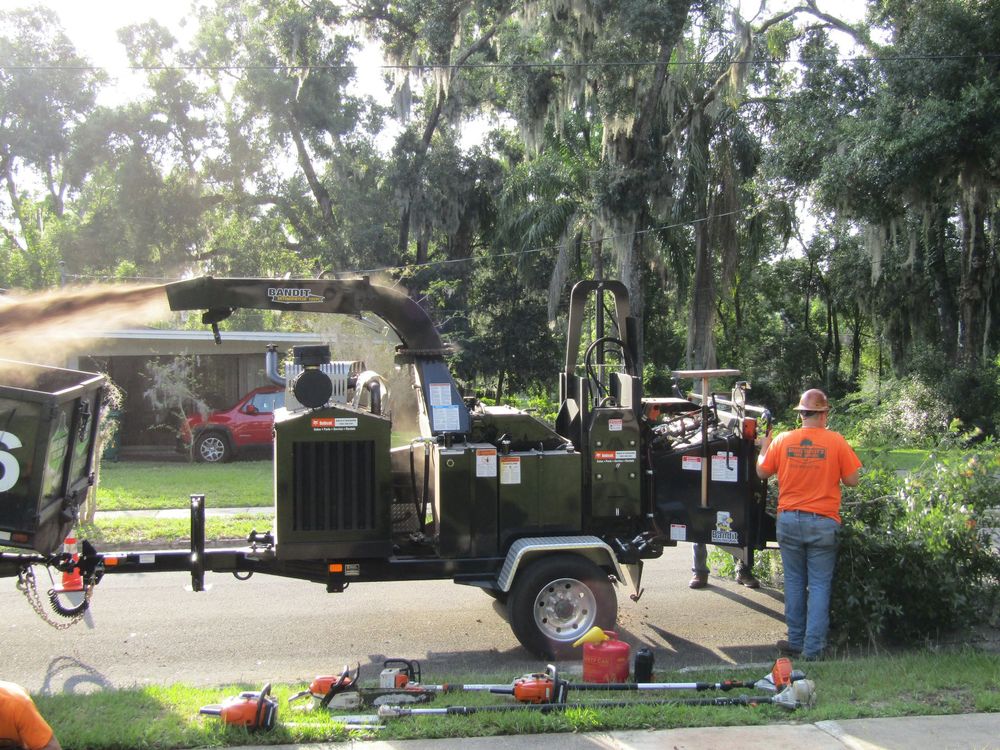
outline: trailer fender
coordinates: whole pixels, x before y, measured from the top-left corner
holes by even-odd
[[[497,589],[505,593],[509,593],[518,570],[525,563],[542,555],[557,552],[572,552],[588,559],[603,568],[611,567],[618,581],[625,581],[622,569],[611,547],[599,538],[594,536],[573,536],[569,537],[530,537],[517,540],[509,550],[497,580]]]

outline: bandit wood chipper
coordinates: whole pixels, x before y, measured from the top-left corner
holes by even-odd
[[[566,656],[575,640],[595,626],[613,629],[618,614],[617,584],[629,585],[638,599],[643,561],[682,541],[720,545],[745,558],[775,538],[774,520],[766,505],[766,486],[755,475],[757,424],[763,410],[745,404],[747,386],[734,370],[678,371],[674,379],[697,386],[687,395],[646,396],[637,366],[636,329],[624,284],[614,281],[582,281],[571,290],[564,369],[559,374],[560,407],[554,426],[509,406],[490,406],[463,395],[446,362],[450,350],[423,309],[405,294],[362,278],[343,280],[228,279],[204,277],[164,286],[172,310],[203,310],[202,320],[219,336],[218,324],[238,308],[379,316],[399,336],[395,364],[411,371],[416,414],[394,413],[386,378],[355,360],[331,361],[328,346],[299,347],[282,377],[270,353],[269,374],[287,386],[286,405],[274,417],[274,529],[252,534],[243,548],[206,548],[204,535],[205,497],[191,495],[191,549],[109,553],[84,541],[78,555],[62,549],[93,479],[98,418],[104,381],[99,375],[27,364],[4,363],[0,378],[0,575],[15,577],[26,591],[34,585],[33,566],[79,570],[88,598],[73,609],[59,603],[57,590],[48,592],[58,614],[77,617],[104,574],[188,570],[194,591],[203,590],[205,572],[229,572],[242,579],[257,573],[314,581],[337,593],[353,583],[438,579],[479,587],[506,606],[514,635],[530,652],[547,657]],[[393,421],[405,416],[419,423],[419,437],[392,448]],[[724,396],[711,393],[712,381],[729,380]]]

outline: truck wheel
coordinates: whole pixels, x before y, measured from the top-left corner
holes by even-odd
[[[574,554],[560,554],[545,557],[533,563],[518,575],[512,587],[508,601],[509,620],[515,636],[527,650],[543,658],[570,658],[579,652],[571,644],[596,625],[604,629],[614,629],[617,617],[617,597],[607,574],[592,561]]]
[[[215,463],[219,463],[227,461],[231,458],[231,450],[224,436],[217,432],[202,433],[195,442],[195,457],[200,462]]]

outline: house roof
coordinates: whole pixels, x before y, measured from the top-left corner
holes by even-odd
[[[144,328],[133,328],[101,333],[81,352],[91,356],[210,354],[227,354],[262,353],[268,344],[275,344],[282,348],[298,345],[324,343],[324,338],[314,333],[294,333],[275,331],[221,331],[221,344],[216,344],[212,332],[208,330],[179,330]]]

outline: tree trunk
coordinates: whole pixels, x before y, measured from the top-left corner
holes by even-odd
[[[715,291],[712,255],[706,223],[702,222],[695,226],[695,267],[686,351],[687,366],[692,369],[713,369],[716,364],[712,328],[714,324],[715,304],[714,306]]]
[[[21,211],[21,201],[16,186],[13,164],[13,158],[5,146],[0,153],[0,168],[2,168],[2,175],[5,182],[13,213],[20,226],[23,238],[28,236],[23,223],[23,219]],[[26,249],[18,242],[14,242],[15,246],[23,250]]]
[[[852,385],[857,386],[860,380],[860,375],[862,348],[862,336],[864,319],[861,312],[859,304],[855,303],[852,311],[851,326],[851,333],[852,337],[851,348],[851,373],[850,380]]]
[[[984,350],[985,318],[985,301],[988,297],[988,286],[990,282],[989,263],[985,233],[985,218],[987,211],[988,192],[981,182],[976,181],[972,184],[963,186],[960,202],[962,221],[962,276],[959,293],[961,324],[959,340],[959,359],[967,364],[980,361]]]
[[[929,210],[925,220],[924,242],[926,246],[927,268],[930,281],[932,298],[936,309],[941,344],[946,360],[950,363],[956,363],[959,330],[954,287],[948,271],[946,259],[946,231],[948,219],[948,208],[942,203],[937,203]]]
[[[332,201],[328,192],[317,175],[304,141],[303,137],[294,113],[289,116],[289,128],[295,145],[299,164],[303,171],[314,197],[319,205],[323,221],[333,227],[334,221],[332,210]]]

